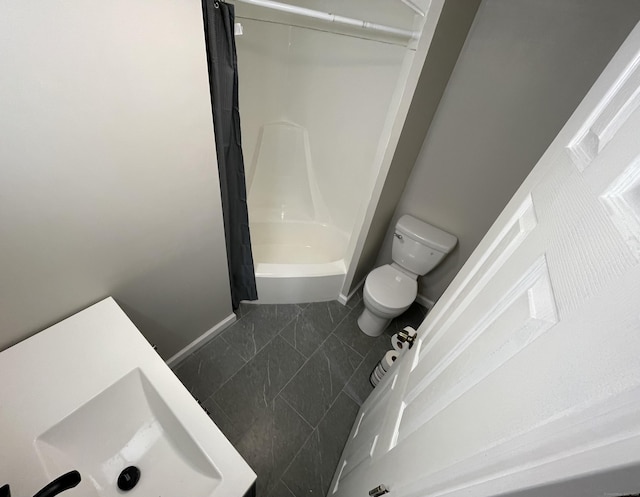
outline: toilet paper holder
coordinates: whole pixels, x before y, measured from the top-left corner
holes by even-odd
[[[417,337],[417,333],[416,330],[410,327],[406,327],[397,333],[398,340],[404,343],[407,343],[409,348],[412,347]]]

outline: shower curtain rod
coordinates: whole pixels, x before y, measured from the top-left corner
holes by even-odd
[[[415,40],[419,37],[419,33],[412,31],[379,24],[357,19],[342,16],[279,2],[272,0],[236,0],[236,2],[246,3],[270,9],[308,17],[369,30],[393,35]]]

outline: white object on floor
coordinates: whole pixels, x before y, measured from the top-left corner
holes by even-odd
[[[11,380],[0,382],[2,453],[0,457],[0,481],[12,485],[15,495],[33,495],[57,476],[74,469],[81,473],[82,481],[77,487],[64,493],[70,497],[101,497],[121,495],[115,484],[119,474],[128,465],[137,465],[142,473],[135,493],[141,495],[187,495],[191,497],[244,496],[255,480],[255,474],[115,302],[112,298],[108,298],[0,353],[0,377]]]
[[[399,352],[396,350],[388,350],[379,362],[372,372],[370,376],[370,380],[371,384],[375,387],[382,378],[389,370],[399,356]]]
[[[359,328],[367,335],[378,336],[382,333],[392,319],[403,313],[415,301],[417,294],[417,277],[429,273],[454,248],[457,242],[456,237],[409,215],[403,215],[397,222],[393,240],[392,253],[393,263],[376,268],[366,277],[363,295],[365,308],[358,319]]]
[[[385,373],[389,371],[390,368],[395,361],[399,355],[398,351],[394,350],[388,350],[380,362],[381,367]]]

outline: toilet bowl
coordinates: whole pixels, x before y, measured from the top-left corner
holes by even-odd
[[[392,265],[384,265],[372,271],[366,279],[363,292],[363,298],[365,305],[365,309],[358,319],[359,328],[366,334],[372,336],[379,336],[388,325],[392,319],[398,316],[408,309],[415,299],[417,294],[417,280]]]
[[[365,308],[358,319],[358,326],[366,335],[379,336],[389,324],[391,320],[406,311],[415,300],[417,293],[417,277],[429,273],[455,246],[458,240],[455,236],[408,215],[404,215],[397,221],[392,248],[393,263],[376,268],[367,277],[364,284],[363,297]]]

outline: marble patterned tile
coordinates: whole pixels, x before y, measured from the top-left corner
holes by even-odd
[[[363,357],[331,334],[318,350],[312,355],[301,369],[280,394],[309,424],[315,427],[322,418],[332,404],[361,362]]]
[[[207,410],[209,416],[216,425],[223,433],[228,440],[234,445],[239,441],[244,431],[234,423],[231,419],[214,400],[212,396],[201,405]]]
[[[291,321],[303,310],[295,304],[279,305],[256,305],[256,309],[249,312],[222,333],[222,338],[227,341],[246,362],[254,356]]]
[[[296,497],[286,485],[280,480],[266,497]],[[319,496],[322,497],[324,496]]]
[[[259,307],[259,305],[248,302],[240,302],[238,309],[236,309],[235,313],[238,319],[239,319],[251,312]]]
[[[313,497],[326,495],[341,454],[359,409],[358,405],[345,394],[341,393],[325,416],[307,440],[281,479],[296,497]]]
[[[350,309],[335,301],[310,304],[292,321],[280,332],[280,335],[291,345],[306,357],[310,357],[345,317],[348,313]]]
[[[313,429],[281,398],[277,396],[260,414],[253,422],[235,447],[257,475],[257,496],[268,496],[279,484],[280,478],[308,437]]]
[[[280,337],[277,336],[267,345],[214,394],[213,398],[226,414],[242,425],[239,429],[247,428],[253,421],[273,400],[305,362],[305,358]]]
[[[218,336],[209,342],[203,347],[183,361],[176,369],[175,373],[192,395],[201,401],[204,401],[241,368],[246,362],[222,337]]]
[[[212,419],[258,474],[258,495],[264,497],[299,497],[312,488],[314,496],[330,482],[337,461],[328,464],[336,450],[330,435],[323,431],[326,423],[340,412],[339,421],[345,424],[347,432],[353,421],[347,406],[351,405],[355,410],[372,389],[367,378],[384,351],[390,348],[389,335],[372,340],[349,339],[349,331],[363,335],[354,323],[363,306],[361,293],[350,302],[351,307],[342,306],[338,302],[275,306],[242,304],[238,322],[177,366],[176,373],[195,396],[202,400]],[[312,460],[311,472],[306,486],[290,481],[293,474],[301,474],[301,460]],[[306,334],[293,333],[295,321],[305,327]],[[316,447],[319,452],[320,462],[312,457]],[[360,354],[342,341],[349,342],[360,350]],[[346,329],[345,322],[350,318],[351,329]]]
[[[363,304],[350,310],[349,314],[347,316],[339,325],[334,332],[333,334],[364,357],[373,346],[376,340],[376,337],[371,337],[362,332],[358,327],[357,320],[363,309]]]

